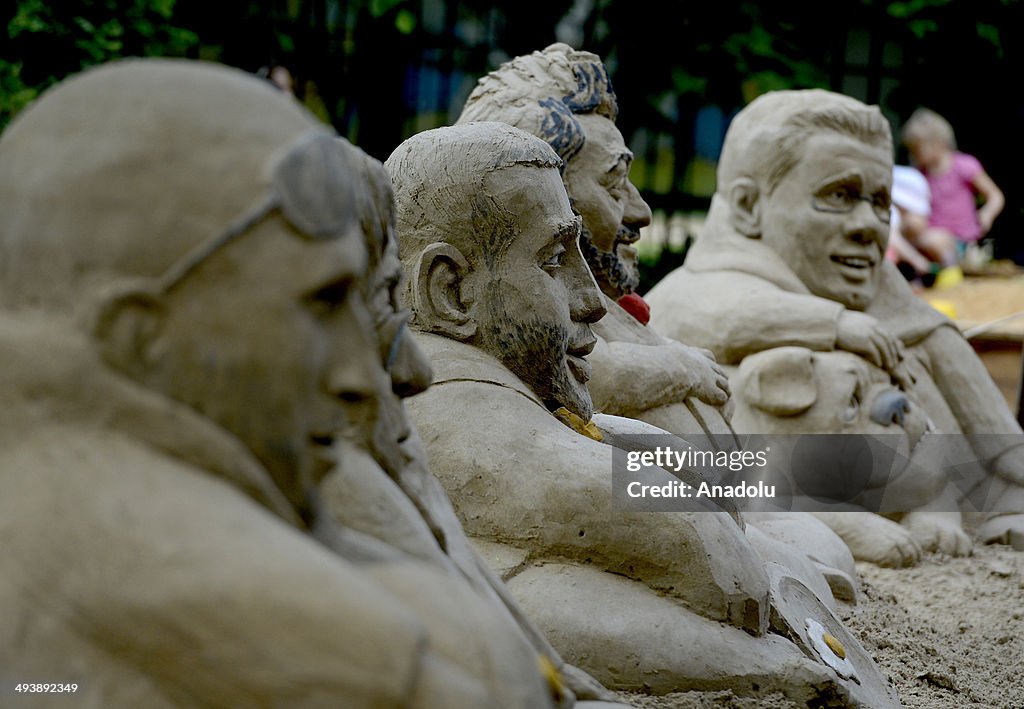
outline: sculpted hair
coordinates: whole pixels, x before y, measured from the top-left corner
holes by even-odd
[[[951,124],[939,114],[926,108],[918,108],[910,117],[901,132],[901,139],[903,144],[908,145],[930,139],[938,140],[944,143],[951,149],[956,150],[955,135]]]
[[[566,164],[580,151],[585,141],[584,132],[574,115],[595,113],[615,122],[618,114],[617,100],[605,67],[598,56],[589,52],[577,51],[565,44],[556,43],[541,51],[514,58],[480,79],[468,99],[458,122],[495,121],[507,123],[545,140]]]
[[[802,157],[803,146],[809,138],[824,131],[831,131],[892,153],[892,137],[890,125],[876,106],[869,106],[849,97],[820,90],[774,92],[761,96],[737,115],[727,133],[718,169],[718,183],[720,191],[739,177],[750,177],[765,185],[769,195]]]
[[[518,233],[520,216],[511,212],[488,190],[487,178],[500,170],[516,166],[556,169],[563,163],[547,143],[507,124],[484,122],[441,128],[420,133],[402,143],[386,161],[385,166],[390,174],[395,197],[395,223],[404,273],[410,273],[420,253],[431,243],[452,243],[474,266],[484,265],[491,269]]]

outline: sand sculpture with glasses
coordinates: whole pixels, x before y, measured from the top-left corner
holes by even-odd
[[[555,707],[555,698],[521,625],[441,561],[414,553],[438,542],[421,518],[410,515],[405,544],[339,524],[329,513],[324,478],[366,465],[340,443],[359,440],[367,450],[388,437],[383,394],[393,389],[361,290],[368,260],[359,216],[366,159],[290,100],[241,72],[195,63],[151,60],[119,63],[69,79],[24,112],[0,138],[0,377],[5,403],[0,409],[0,609],[0,687],[39,678],[76,685],[75,706]],[[16,706],[49,706],[52,695],[28,693],[16,696]]]
[[[988,510],[977,536],[984,541],[1004,541],[1021,547],[1024,455],[1019,427],[981,363],[952,322],[915,297],[896,270],[883,259],[888,230],[892,153],[891,130],[879,110],[842,95],[817,90],[770,93],[755,100],[735,118],[727,134],[718,168],[718,185],[705,228],[683,265],[649,292],[653,324],[670,337],[712,350],[722,363],[737,364],[750,354],[785,346],[799,346],[816,353],[849,352],[884,371],[944,434],[970,434],[971,456],[985,464],[988,474],[970,495],[973,505]],[[859,537],[853,552],[888,563],[908,563],[918,554],[907,543],[956,554],[968,551],[956,509],[936,514],[914,515],[904,528],[878,523],[869,531],[857,515],[829,520],[848,541]],[[794,429],[787,420],[800,414],[782,409],[774,419],[760,419],[759,427]],[[804,432],[831,432],[807,420]],[[936,496],[944,490],[948,480],[937,482]]]

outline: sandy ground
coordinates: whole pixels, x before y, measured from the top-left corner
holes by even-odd
[[[959,707],[1024,709],[1024,554],[1003,546],[976,546],[972,557],[956,559],[938,555],[927,556],[918,566],[908,569],[882,569],[869,564],[859,564],[864,593],[858,606],[841,605],[839,615],[890,679],[906,707],[934,709]],[[781,697],[738,698],[727,692],[709,693],[686,692],[657,697],[623,694],[623,700],[646,709],[780,709],[795,706]]]

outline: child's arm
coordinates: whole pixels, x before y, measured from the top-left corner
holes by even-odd
[[[979,209],[977,214],[982,236],[988,233],[995,219],[1003,209],[1006,201],[1002,192],[992,179],[986,172],[982,171],[976,174],[971,183],[976,192],[985,200],[983,206]]]

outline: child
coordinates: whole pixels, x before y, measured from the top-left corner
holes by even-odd
[[[915,245],[927,227],[931,210],[930,201],[930,191],[926,178],[917,170],[908,166],[894,165],[891,195],[892,203],[889,242],[885,257],[898,265],[908,280],[915,281],[931,271],[931,260],[940,261],[941,255],[922,252]]]
[[[931,213],[927,228],[918,238],[917,247],[923,251],[939,254],[943,265],[949,266],[957,263],[967,244],[974,244],[990,230],[993,222],[1003,209],[1005,201],[1001,190],[985,172],[978,160],[972,156],[956,151],[953,130],[946,120],[929,109],[917,109],[903,128],[902,137],[914,161],[927,178],[931,192]],[[980,209],[976,209],[975,195],[980,195],[984,202]]]

